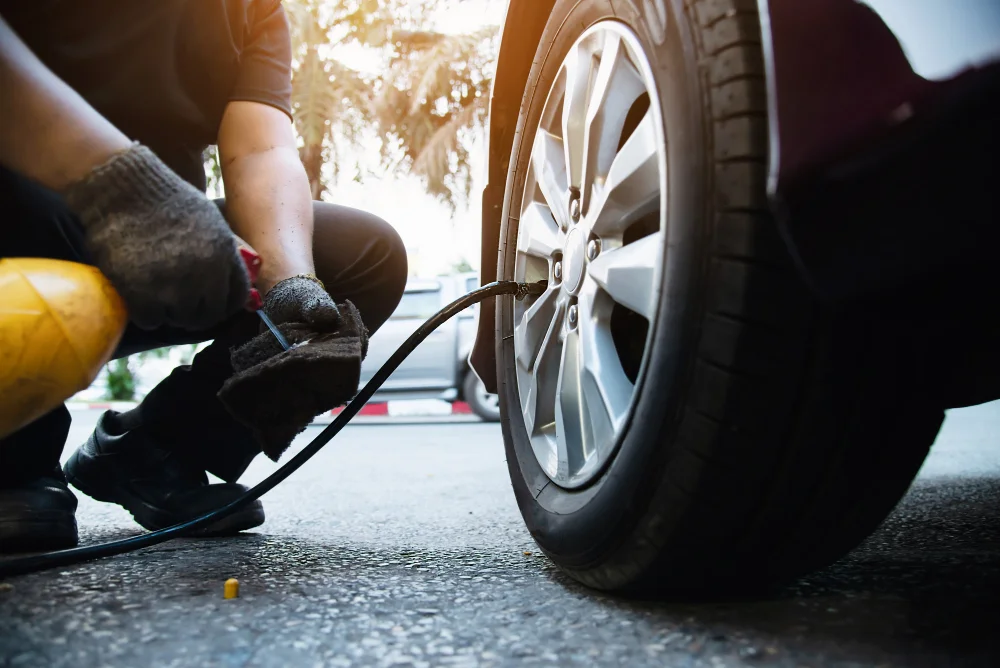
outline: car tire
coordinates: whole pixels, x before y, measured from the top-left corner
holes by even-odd
[[[501,418],[499,403],[497,397],[487,392],[484,384],[475,373],[470,370],[466,374],[463,384],[463,398],[475,415],[487,422],[499,422]]]
[[[520,211],[534,140],[548,93],[571,46],[591,27],[603,21],[620,22],[635,34],[651,66],[662,111],[667,187],[660,214],[670,243],[664,245],[655,319],[651,320],[631,406],[611,457],[587,484],[569,487],[554,482],[534,451],[518,382],[514,297],[498,299],[496,343],[502,422],[509,471],[519,508],[533,539],[560,568],[582,583],[603,590],[729,592],[777,585],[837,560],[872,532],[896,505],[919,469],[943,419],[943,411],[921,393],[907,356],[904,335],[872,310],[818,305],[801,281],[769,215],[765,189],[768,137],[760,29],[755,0],[646,1],[622,0],[557,0],[537,51],[523,97],[507,178],[498,273],[502,279],[515,279]]]

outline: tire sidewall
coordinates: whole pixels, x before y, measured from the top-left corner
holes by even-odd
[[[644,371],[639,380],[635,404],[615,457],[590,485],[578,490],[566,490],[552,483],[537,463],[524,424],[514,368],[512,300],[504,297],[497,312],[498,372],[508,466],[519,507],[536,542],[563,566],[582,569],[598,562],[617,547],[641,519],[663,477],[669,443],[678,422],[689,381],[701,306],[697,297],[702,269],[704,220],[708,214],[706,201],[708,160],[702,122],[701,88],[683,8],[673,3],[635,3],[628,0],[568,0],[557,2],[542,38],[523,102],[511,159],[504,206],[498,275],[506,280],[513,277],[517,230],[516,216],[523,190],[525,167],[539,117],[553,79],[569,48],[588,27],[603,19],[622,20],[636,32],[646,51],[657,83],[667,142],[666,228],[663,285],[656,322],[652,324]]]

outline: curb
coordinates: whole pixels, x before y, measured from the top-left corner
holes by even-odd
[[[368,403],[362,408],[357,417],[374,418],[389,420],[396,418],[449,418],[453,416],[462,416],[475,417],[467,402],[455,402],[451,403],[439,400],[409,400]],[[75,412],[112,410],[118,412],[128,411],[136,407],[139,402],[66,402],[68,410]],[[342,412],[343,408],[337,408],[326,414],[316,417],[316,422],[328,422]]]
[[[415,400],[407,401],[372,402],[364,405],[357,416],[404,417],[429,417],[455,415],[473,415],[471,408],[466,402],[456,402],[452,403],[436,400]],[[330,410],[330,416],[337,416],[343,411],[343,407]]]
[[[130,410],[137,406],[138,402],[72,402],[66,402],[66,407],[71,411],[102,411],[113,410],[117,412],[122,412]]]

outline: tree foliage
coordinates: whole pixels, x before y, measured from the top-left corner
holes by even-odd
[[[151,358],[165,358],[169,356],[170,347],[165,347],[138,353],[131,356],[110,361],[106,366],[107,399],[115,401],[131,401],[136,399],[137,389],[136,369],[141,366],[144,361]],[[190,344],[177,348],[182,348],[190,353],[185,364],[189,362],[196,346]]]
[[[360,49],[376,66],[370,69],[381,72],[388,57],[391,33],[398,28],[420,24],[427,12],[437,4],[435,0],[287,0],[285,6],[289,19],[293,43],[293,83],[292,104],[296,130],[301,141],[300,155],[309,178],[313,196],[318,200],[328,185],[324,179],[323,165],[329,165],[329,175],[336,181],[348,150],[359,145],[366,132],[375,126],[377,121],[373,103],[379,84],[379,76],[346,66],[341,57],[344,48]]]
[[[423,179],[429,192],[453,206],[468,195],[472,183],[466,132],[484,124],[496,45],[496,27],[469,34],[448,34],[428,30],[432,11],[454,0],[285,0],[293,37],[293,112],[301,143],[300,152],[316,199],[326,190],[323,166],[329,164],[329,175],[336,179],[346,154],[360,143],[366,133],[377,127],[383,141],[383,162],[387,167],[415,174]],[[344,47],[360,48],[373,65],[367,73],[348,67],[339,56]]]
[[[361,13],[368,2],[339,2],[331,5],[313,0],[298,0],[286,4],[293,40],[293,57],[294,61],[292,105],[296,129],[301,141],[300,155],[308,176],[313,197],[319,199],[325,187],[322,169],[324,163],[331,163],[336,178],[344,144],[356,142],[359,129],[366,122],[370,122],[371,83],[358,72],[344,66],[330,56],[331,49],[339,41],[354,39],[365,22]]]
[[[422,178],[429,192],[454,207],[457,202],[468,197],[472,183],[472,166],[469,159],[467,131],[484,126],[488,110],[488,99],[497,44],[497,28],[489,27],[470,34],[451,34],[428,31],[396,31],[393,35],[394,49],[388,73],[382,80],[374,106],[385,140],[383,155],[385,162],[402,168]]]
[[[122,358],[110,362],[107,366],[107,399],[114,401],[130,401],[135,398],[136,390],[136,381],[130,363],[130,358]]]

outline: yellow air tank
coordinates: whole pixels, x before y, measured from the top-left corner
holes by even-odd
[[[127,323],[126,309],[119,295],[99,270],[87,265],[50,259],[0,258],[0,439],[50,411],[75,393],[86,388],[111,357],[121,338]]]

